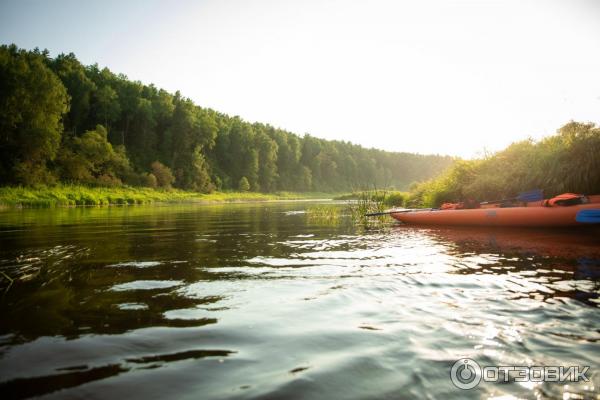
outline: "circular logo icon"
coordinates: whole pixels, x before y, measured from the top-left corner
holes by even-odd
[[[456,361],[451,368],[450,375],[452,383],[458,388],[465,390],[471,389],[475,387],[480,383],[482,376],[480,365],[474,360],[467,358],[463,358]]]

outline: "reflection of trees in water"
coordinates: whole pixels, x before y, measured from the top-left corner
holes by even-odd
[[[17,342],[33,340],[39,336],[57,335],[73,338],[89,333],[108,334],[122,333],[134,329],[155,326],[187,327],[204,325],[217,322],[215,318],[202,318],[186,320],[164,318],[164,313],[172,309],[191,308],[218,302],[220,298],[212,296],[201,298],[189,298],[177,293],[176,288],[160,289],[117,291],[109,290],[115,284],[140,280],[165,279],[166,275],[172,279],[183,278],[188,279],[192,278],[193,271],[186,271],[182,268],[168,264],[143,270],[135,267],[110,267],[85,262],[76,266],[63,265],[62,271],[54,269],[42,270],[36,278],[15,286],[7,291],[2,302],[0,318],[1,334],[12,333],[17,335],[12,338]],[[129,303],[147,305],[142,309],[120,309],[118,305]],[[195,279],[202,279],[200,270]]]
[[[291,204],[279,206],[263,204],[245,205],[228,204],[211,206],[191,205],[140,207],[81,208],[48,210],[21,210],[3,215],[0,231],[3,245],[0,251],[0,268],[15,277],[28,273],[28,279],[16,281],[5,294],[0,306],[0,334],[13,333],[15,341],[28,341],[44,335],[59,335],[70,337],[91,333],[121,333],[134,329],[155,326],[171,326],[184,327],[199,326],[217,322],[208,312],[198,319],[177,319],[164,317],[167,311],[200,307],[218,303],[222,298],[218,296],[189,297],[177,290],[179,286],[160,289],[129,290],[117,291],[110,289],[116,285],[136,281],[182,281],[180,286],[201,281],[220,281],[244,279],[244,274],[220,271],[219,267],[248,266],[246,259],[259,256],[286,257],[296,249],[280,244],[295,234],[329,232],[333,227],[308,226],[305,215],[286,215],[283,211],[305,207]],[[143,305],[137,309],[122,309],[118,305],[131,304]],[[135,262],[153,261],[150,266],[136,265]],[[34,260],[19,263],[18,259]],[[54,248],[56,256],[49,255]]]

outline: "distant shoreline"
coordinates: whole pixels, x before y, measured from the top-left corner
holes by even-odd
[[[90,187],[78,185],[57,185],[59,186],[33,188],[8,186],[0,187],[0,208],[4,209],[27,208],[44,208],[96,206],[119,206],[153,204],[202,203],[207,204],[216,203],[261,202],[289,200],[309,200],[332,199],[336,194],[313,192],[286,192],[264,193],[236,191],[205,193],[186,191],[176,189],[168,190],[134,187]]]

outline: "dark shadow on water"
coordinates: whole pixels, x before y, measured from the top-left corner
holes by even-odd
[[[163,355],[147,356],[139,358],[127,359],[126,362],[139,363],[167,362],[178,361],[188,359],[195,359],[209,357],[225,357],[235,352],[224,350],[192,350],[183,352]]]
[[[135,369],[147,369],[160,368],[161,364],[165,363],[214,357],[226,357],[235,352],[224,350],[191,350],[178,353],[155,355],[138,358],[126,359],[124,364],[114,364],[88,369],[86,365],[61,368],[57,370],[62,371],[71,371],[66,373],[37,377],[16,379],[0,384],[0,391],[4,399],[20,399],[47,394],[63,389],[76,387],[89,382],[100,380],[115,376],[133,369],[126,363],[141,364],[150,364],[141,367],[135,366]]]
[[[21,378],[0,384],[0,391],[4,399],[22,399],[45,394],[51,393],[56,391],[74,387],[90,382],[118,375],[129,370],[117,364],[89,369],[85,371],[81,371],[31,378]]]

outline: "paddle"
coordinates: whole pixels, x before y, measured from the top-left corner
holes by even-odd
[[[580,210],[576,215],[576,221],[582,223],[600,223],[600,209],[587,209],[585,210]]]
[[[428,211],[439,210],[435,208],[426,208],[424,209],[412,209],[392,210],[386,210],[388,211],[369,213],[365,214],[366,217],[377,216],[388,215],[394,213],[402,213],[411,212],[424,211]]]
[[[511,201],[530,202],[538,201],[543,199],[543,190],[537,189],[521,193],[516,197],[507,199],[491,201],[481,202],[480,205],[500,203]],[[381,212],[377,212],[365,214],[366,217],[388,215],[394,213],[401,213],[423,211],[428,211],[439,210],[435,208],[426,208],[424,209],[413,209],[393,210],[389,210]]]
[[[512,198],[492,201],[487,201],[479,203],[482,205],[500,203],[513,201],[528,202],[532,202],[536,201],[543,200],[543,190],[539,189],[533,190],[521,193],[516,197]]]

